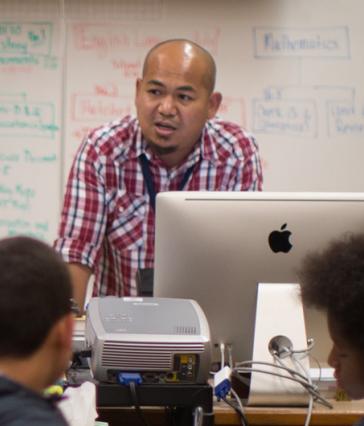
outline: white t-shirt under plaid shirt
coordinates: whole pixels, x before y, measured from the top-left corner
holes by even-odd
[[[180,184],[187,169],[194,165],[193,171],[183,189],[193,191],[245,191],[262,189],[262,175],[258,149],[253,137],[236,124],[216,119],[207,122],[198,143],[183,163],[177,167],[169,168],[165,167],[159,158],[152,153],[142,135],[138,120],[130,115],[120,120],[109,123],[92,131],[79,148],[73,163],[68,180],[58,236],[54,246],[62,255],[66,262],[83,264],[92,269],[95,275],[94,295],[113,295],[124,296],[137,294],[135,280],[138,269],[153,268],[154,258],[154,233],[155,219],[138,157],[144,153],[147,157],[156,193],[180,189]]]

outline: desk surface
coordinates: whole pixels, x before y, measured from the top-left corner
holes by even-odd
[[[310,426],[319,425],[330,425],[334,426],[351,425],[364,416],[364,401],[344,401],[340,402],[332,401],[334,408],[330,409],[316,404],[312,415]],[[246,413],[248,421],[250,425],[303,425],[307,412],[306,408],[286,407],[279,407],[275,408],[269,407],[246,407]],[[215,425],[234,425],[239,424],[239,417],[229,408],[218,402],[215,407]]]
[[[334,409],[327,408],[319,404],[315,404],[311,419],[310,426],[351,426],[360,419],[364,417],[364,399],[359,401],[336,401],[330,400]],[[245,411],[248,422],[250,426],[300,426],[304,425],[307,413],[306,407],[299,408],[295,407],[245,407]],[[110,426],[141,426],[141,421],[133,407],[109,406],[103,406],[101,403],[97,408],[99,415],[99,420],[108,422]],[[240,421],[239,417],[232,408],[223,402],[218,402],[214,401],[214,424],[219,426],[240,425]],[[151,426],[160,425],[166,426],[166,410],[161,407],[142,407],[143,412]]]
[[[364,400],[359,401],[331,401],[335,407],[331,409],[316,404],[312,416],[310,426],[351,426],[362,417],[364,417]],[[246,407],[246,414],[249,425],[270,426],[303,426],[308,411],[304,408],[280,407]],[[130,408],[104,407],[99,407],[98,410],[101,420],[108,421],[110,426],[133,425],[141,425],[140,420],[137,416],[134,409]],[[214,404],[214,424],[219,426],[236,425],[240,425],[239,417],[232,409],[224,403],[218,403]],[[159,407],[147,407],[142,409],[151,425],[165,425],[165,413],[163,409]]]

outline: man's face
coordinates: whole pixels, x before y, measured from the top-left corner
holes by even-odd
[[[180,50],[169,48],[163,49],[159,54],[155,54],[149,59],[143,79],[138,79],[137,83],[135,100],[138,118],[141,126],[142,132],[148,143],[152,148],[168,165],[173,166],[181,162],[189,153],[199,138],[206,120],[214,116],[220,103],[220,94],[215,93],[210,95],[204,79],[206,71],[206,66],[203,60],[183,54]]]
[[[330,335],[333,341],[333,345],[327,361],[335,370],[335,376],[337,381],[338,387],[345,390],[350,397],[354,399],[359,399],[364,398],[364,371],[363,356],[359,351],[346,341],[344,337],[340,333],[334,320],[329,318],[328,322]]]

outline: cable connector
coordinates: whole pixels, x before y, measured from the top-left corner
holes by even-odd
[[[142,379],[141,374],[137,373],[131,373],[121,372],[117,374],[117,379],[119,383],[120,384],[125,385],[129,385],[131,382],[136,384],[140,384],[142,383]]]
[[[227,366],[225,366],[214,375],[214,391],[215,395],[218,399],[222,399],[226,397],[229,392],[231,388],[231,368]]]

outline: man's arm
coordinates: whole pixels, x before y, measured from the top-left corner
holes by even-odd
[[[104,174],[103,164],[94,148],[94,141],[88,137],[84,141],[77,153],[70,171],[66,187],[57,238],[54,243],[55,250],[59,252],[64,260],[68,264],[73,286],[73,299],[77,304],[81,315],[83,314],[87,285],[105,234],[106,220]]]
[[[84,308],[87,286],[89,279],[92,273],[91,269],[84,265],[76,263],[69,263],[68,265],[71,277],[73,288],[73,297],[80,311],[80,315],[84,315]]]
[[[263,178],[261,161],[258,146],[254,137],[250,133],[248,138],[250,141],[251,145],[249,150],[250,154],[246,156],[244,165],[244,169],[242,175],[244,190],[251,191],[262,191]]]
[[[239,141],[243,154],[241,160],[236,163],[235,175],[231,182],[229,190],[238,191],[261,191],[263,180],[262,169],[258,146],[254,137],[250,134],[244,134],[242,138]]]

